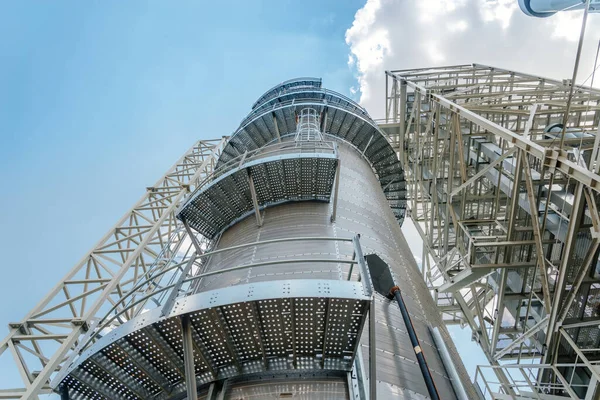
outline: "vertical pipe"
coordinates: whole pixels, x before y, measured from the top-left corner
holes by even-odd
[[[585,9],[583,17],[579,40],[576,56],[572,79],[565,112],[563,119],[563,124],[560,145],[560,149],[563,149],[564,139],[566,132],[570,109],[575,85],[576,81],[579,64],[584,38],[589,10],[590,2],[592,0],[585,0]]]
[[[466,392],[454,365],[454,363],[438,328],[434,326],[434,328],[430,330],[435,343],[441,358],[444,366],[447,372],[451,378],[451,384],[454,390],[456,395],[459,400],[469,400]]]
[[[272,113],[273,121],[274,126],[277,139],[278,142],[281,143],[280,131],[279,130],[277,119],[275,113]]]

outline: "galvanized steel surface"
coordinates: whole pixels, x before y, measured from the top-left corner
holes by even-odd
[[[63,382],[70,388],[72,399],[118,399],[171,399],[185,392],[184,369],[185,360],[180,316],[187,315],[191,324],[196,381],[198,386],[241,375],[290,370],[321,370],[350,371],[368,308],[369,298],[363,294],[362,283],[343,280],[336,285],[331,280],[297,279],[239,285],[211,291],[205,291],[179,299],[169,314],[163,317],[160,308],[144,313],[104,336],[80,356]]]
[[[320,129],[323,134],[343,139],[353,145],[363,154],[377,174],[384,192],[396,219],[401,224],[404,219],[406,207],[406,194],[403,170],[395,152],[382,132],[364,109],[351,100],[337,93],[320,88],[303,85],[293,86],[284,83],[271,91],[278,92],[277,96],[268,96],[268,100],[256,104],[254,109],[242,122],[239,127],[232,135],[219,159],[218,167],[248,151],[263,147],[285,136],[296,132],[299,111],[304,108],[314,108],[320,115]],[[320,87],[320,81],[311,81],[316,84]]]
[[[282,205],[265,209],[263,226],[258,227],[252,218],[245,219],[223,233],[217,248],[284,237],[330,236],[349,237],[359,234],[364,254],[376,253],[391,266],[401,288],[435,381],[443,398],[454,399],[453,389],[428,329],[428,325],[438,326],[448,343],[456,369],[460,371],[466,387],[471,388],[468,377],[443,325],[438,311],[421,277],[413,257],[388,205],[378,180],[367,161],[355,148],[342,141],[338,143],[341,171],[337,217],[335,222],[330,222],[331,204],[308,202]],[[378,364],[377,369],[379,398],[422,398],[428,394],[397,305],[378,295],[376,299]],[[225,269],[238,264],[315,256],[345,260],[351,258],[352,250],[349,244],[316,241],[297,243],[291,246],[277,244],[244,248],[233,253],[214,256],[207,265],[205,271]],[[314,278],[339,279],[348,273],[347,267],[333,264],[301,264],[291,267],[269,266],[211,276],[200,281],[197,290],[202,291],[268,280]],[[362,342],[364,358],[368,359],[367,334]]]
[[[219,159],[219,169],[191,196],[179,214],[211,241],[212,254],[188,272],[186,290],[164,314],[162,306],[141,314],[99,339],[72,364],[66,381],[79,397],[108,398],[179,398],[194,385],[185,386],[184,365],[194,364],[198,387],[219,380],[228,384],[241,377],[271,380],[271,371],[348,371],[353,369],[356,352],[363,353],[358,359],[369,359],[369,337],[363,328],[371,293],[364,265],[354,268],[356,255],[375,253],[391,266],[402,291],[440,394],[449,399],[455,398],[450,381],[429,332],[429,326],[437,326],[450,343],[449,336],[399,228],[406,208],[403,171],[389,143],[363,109],[350,100],[320,88],[320,81],[299,79],[276,87],[264,95],[228,142]],[[376,366],[378,398],[425,398],[427,391],[399,310],[385,298],[375,294]],[[297,108],[312,107],[318,114],[324,137],[337,143],[338,151],[332,154],[305,154],[303,144],[294,154],[270,155],[261,159],[260,152],[268,145],[287,147],[296,129]],[[290,384],[292,394],[312,393],[321,398],[335,398],[347,396],[338,384],[324,385],[304,379],[303,385]],[[472,392],[468,377],[451,343],[449,348],[464,385]],[[184,350],[180,317],[190,322],[192,339]],[[280,381],[260,383],[261,393],[277,393]],[[241,247],[235,246],[283,238],[305,238],[301,241],[277,242]],[[254,383],[237,381],[236,392],[251,394]],[[305,169],[283,163],[290,160],[313,162]],[[235,202],[240,190],[246,194],[243,206]],[[236,394],[226,387],[221,392],[227,399]],[[181,284],[153,290],[179,290]],[[233,246],[234,251],[218,252]],[[196,244],[197,253],[204,251]],[[334,241],[320,238],[346,239]],[[223,185],[230,178],[232,185]]]

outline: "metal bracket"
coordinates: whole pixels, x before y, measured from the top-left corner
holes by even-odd
[[[333,208],[331,218],[331,222],[334,222],[336,220],[337,208],[338,198],[339,186],[340,176],[341,164],[341,160],[338,159],[336,171],[335,182],[333,200]]]
[[[252,200],[258,226],[261,227],[263,223],[263,218],[262,218],[258,202],[255,188],[252,176],[249,169],[248,170],[248,181],[252,198]]]

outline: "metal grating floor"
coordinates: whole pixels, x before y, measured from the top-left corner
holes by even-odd
[[[328,281],[309,280],[247,285],[196,294],[200,300],[184,298],[166,318],[153,310],[142,315],[109,333],[81,355],[61,384],[67,385],[72,399],[170,399],[185,393],[183,335],[181,320],[183,315],[191,321],[196,378],[198,386],[217,380],[267,371],[320,370],[350,371],[368,310],[369,303],[359,282],[336,281],[336,289],[331,289],[331,296],[346,295],[342,297],[293,296],[299,294],[318,293],[318,287]],[[290,292],[291,297],[267,298],[278,292]],[[219,299],[231,299],[237,302],[221,304]],[[191,311],[197,304],[212,305]],[[252,301],[236,301],[245,296]]]
[[[390,205],[399,224],[403,224],[406,208],[406,200],[405,179],[402,167],[394,150],[377,125],[360,106],[340,94],[322,89],[303,88],[302,90],[287,92],[255,109],[244,119],[223,150],[218,163],[219,167],[247,151],[251,151],[267,145],[277,139],[277,133],[282,136],[293,134],[296,130],[296,111],[298,107],[311,107],[323,115],[327,114],[327,118],[322,117],[321,131],[325,134],[347,141],[365,156],[378,176]]]
[[[337,154],[315,153],[297,153],[260,159],[243,165],[216,179],[208,185],[199,189],[188,199],[179,212],[178,217],[184,220],[194,229],[206,237],[211,238],[236,222],[246,217],[254,212],[254,208],[249,176],[251,176],[255,188],[258,205],[261,209],[273,205],[291,201],[304,201],[308,200],[329,201],[334,183],[335,173],[338,163]]]

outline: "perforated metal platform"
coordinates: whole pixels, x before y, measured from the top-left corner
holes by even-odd
[[[218,165],[222,165],[246,152],[262,147],[296,131],[296,120],[299,110],[308,107],[315,109],[320,115],[322,133],[347,141],[359,150],[369,162],[379,178],[382,187],[398,222],[403,223],[406,207],[406,195],[404,173],[399,160],[391,145],[375,123],[368,115],[364,109],[350,99],[335,92],[317,87],[320,82],[315,80],[311,86],[309,79],[301,82],[271,89],[242,122],[222,152]]]
[[[276,147],[276,151],[267,153],[265,157],[260,153],[249,158],[241,155],[239,165],[197,189],[182,206],[178,214],[179,218],[186,221],[191,227],[210,239],[228,227],[256,211],[256,206],[260,209],[285,202],[313,200],[318,201],[330,201],[338,160],[336,146],[331,142],[310,143],[310,146],[298,147],[293,143]],[[255,192],[256,205],[253,198]]]
[[[302,77],[304,78],[297,78],[285,81],[273,87],[267,91],[253,104],[252,109],[254,109],[268,101],[272,99],[276,98],[289,91],[294,89],[301,88],[321,88],[322,82],[321,78]]]
[[[139,316],[109,333],[84,352],[70,368],[63,384],[68,385],[71,399],[161,399],[176,398],[185,393],[184,353],[182,327],[182,318],[189,318],[192,332],[195,372],[198,385],[225,378],[266,371],[305,370],[327,370],[350,371],[367,314],[369,297],[363,293],[363,286],[360,282],[317,280],[290,280],[237,286],[197,294],[179,299],[170,313],[163,318],[158,308]]]

